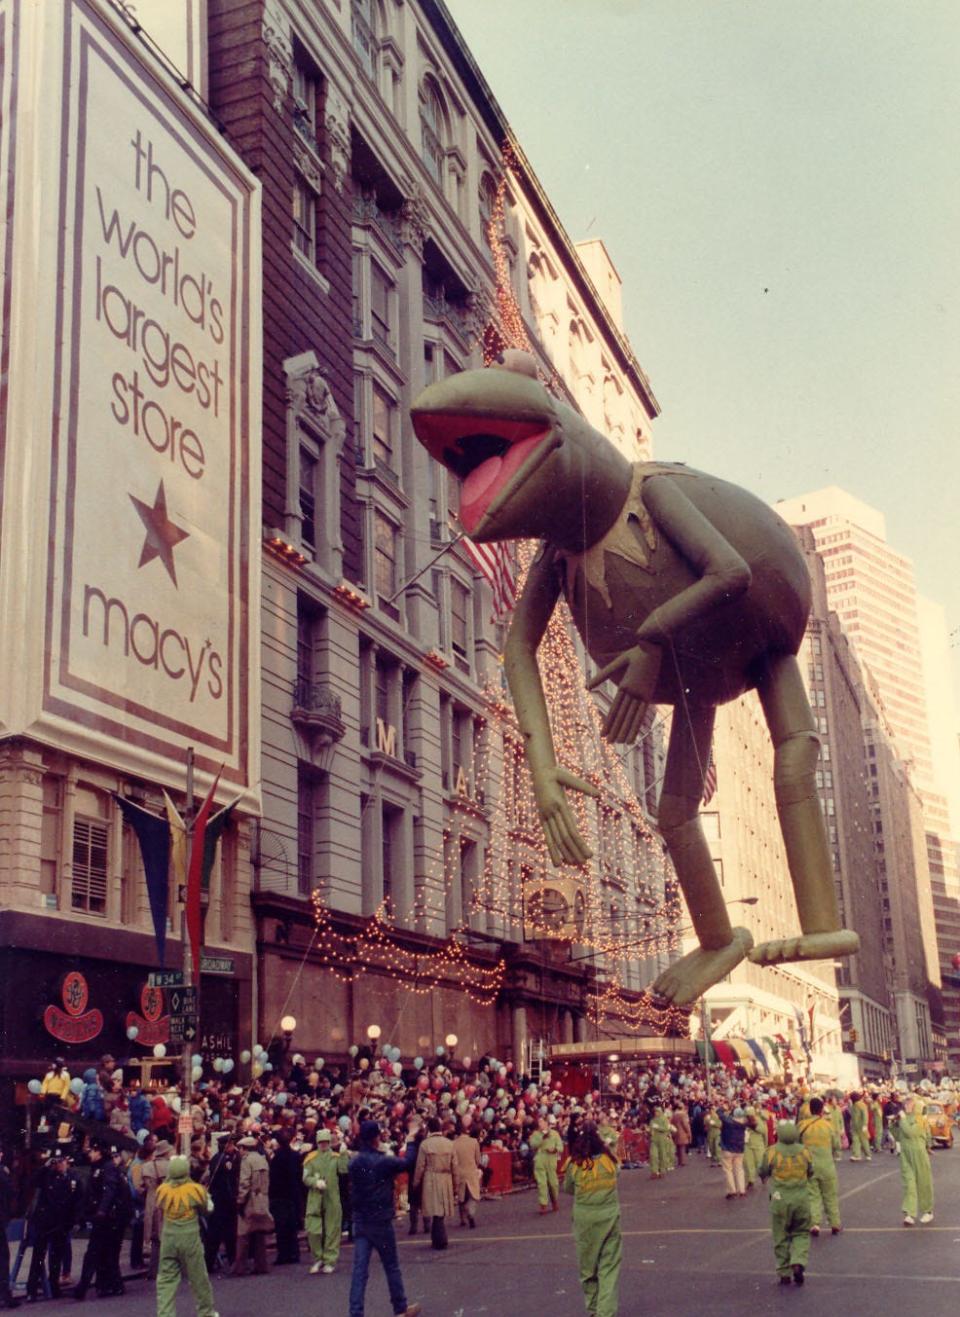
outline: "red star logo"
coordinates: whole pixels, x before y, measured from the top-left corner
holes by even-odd
[[[130,497],[146,529],[146,534],[138,566],[142,567],[155,558],[160,558],[175,586],[177,582],[173,553],[173,548],[190,534],[182,530],[168,519],[164,486],[161,479],[152,508],[131,494]]]

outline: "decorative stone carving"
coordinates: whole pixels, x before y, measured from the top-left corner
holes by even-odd
[[[332,82],[327,82],[324,119],[334,184],[337,191],[342,192],[350,164],[350,139],[349,106],[347,100]]]
[[[401,209],[401,235],[404,243],[412,247],[418,256],[422,257],[423,248],[430,229],[430,210],[420,186],[415,185],[410,196],[404,199]]]
[[[296,169],[318,196],[322,190],[322,164],[299,135],[295,134],[293,138],[293,153]]]
[[[293,70],[292,48],[288,33],[278,16],[270,15],[269,8],[265,14],[262,29],[262,34],[267,56],[268,74],[273,93],[272,102],[275,110],[282,113],[285,108],[290,86]]]
[[[314,426],[338,445],[343,443],[346,433],[346,427],[329,387],[318,366],[311,364],[298,372],[288,375],[288,405],[296,412],[305,414]]]

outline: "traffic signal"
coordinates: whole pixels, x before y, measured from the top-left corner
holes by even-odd
[[[851,1043],[855,1044],[858,1040],[858,1032],[856,1028],[851,1028],[849,1031],[849,1036]]]

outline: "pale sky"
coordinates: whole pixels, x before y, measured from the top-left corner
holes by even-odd
[[[653,429],[656,455],[714,471],[772,501],[836,483],[884,513],[889,543],[915,561],[918,590],[944,605],[953,637],[954,670],[960,687],[960,567],[958,421],[960,407],[960,4],[953,0],[447,0],[447,5],[571,238],[602,237],[623,281],[625,328],[663,410]]]

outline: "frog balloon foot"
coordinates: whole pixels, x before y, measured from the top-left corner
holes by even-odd
[[[719,981],[744,959],[753,945],[753,937],[746,928],[734,928],[731,943],[719,949],[697,948],[666,969],[650,988],[653,995],[676,1006],[690,1006],[711,986]]]
[[[828,932],[798,935],[792,937],[763,942],[749,952],[751,962],[761,965],[768,965],[800,961],[830,959],[852,955],[859,951],[859,936],[851,930],[841,929]]]

